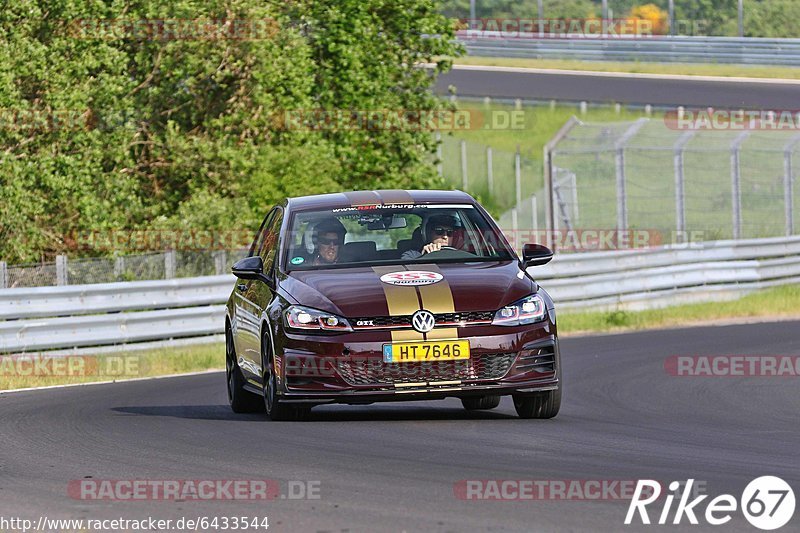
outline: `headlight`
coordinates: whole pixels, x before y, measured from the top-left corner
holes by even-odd
[[[545,304],[542,298],[537,294],[533,294],[501,309],[496,312],[492,323],[493,325],[514,326],[528,324],[540,321],[544,319],[547,313]]]
[[[284,312],[285,323],[287,327],[292,329],[307,330],[341,331],[348,332],[353,331],[348,321],[344,318],[334,314],[302,306],[292,305]]]

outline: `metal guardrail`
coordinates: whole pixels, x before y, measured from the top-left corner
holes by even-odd
[[[638,250],[557,255],[549,265],[533,268],[531,272],[553,296],[559,309],[630,309],[658,307],[671,304],[734,298],[756,289],[782,284],[800,283],[800,236],[752,240],[726,241]],[[224,304],[232,288],[232,275],[197,278],[74,286],[7,289],[0,292],[0,353],[16,353],[110,345],[213,335],[217,341],[224,325]]]
[[[218,304],[225,301],[230,294],[235,278],[230,275],[177,279],[83,285],[0,290],[0,320],[86,315],[102,313],[134,311],[161,308],[191,307]]]
[[[464,30],[457,33],[458,41],[465,46],[468,55],[498,57],[589,60],[596,61],[632,61],[717,63],[800,66],[800,39],[736,38],[723,37],[651,36],[645,37],[623,36],[587,38],[583,35],[568,38],[564,36],[540,37],[538,33],[505,34],[501,32]]]

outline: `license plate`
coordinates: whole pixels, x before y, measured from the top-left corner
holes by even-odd
[[[469,359],[470,355],[469,340],[454,340],[450,341],[439,341],[383,344],[383,362],[388,363],[416,362],[423,361],[462,360]]]

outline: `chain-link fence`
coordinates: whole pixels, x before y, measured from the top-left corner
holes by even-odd
[[[234,250],[198,251],[172,251],[100,258],[71,259],[66,256],[58,256],[55,262],[50,263],[15,265],[11,267],[0,261],[0,288],[7,288],[86,284],[165,279],[228,274],[233,263],[247,255],[247,249]]]
[[[794,164],[800,144],[799,132],[734,130],[714,131],[684,131],[669,128],[662,120],[641,119],[634,122],[593,124],[577,123],[551,152],[554,193],[553,203],[555,227],[590,228],[644,229],[677,234],[693,232],[703,240],[773,237],[795,234],[795,220],[798,215],[798,192],[794,186],[795,175]],[[558,186],[559,176],[574,174],[574,183]]]
[[[533,160],[518,153],[500,150],[480,143],[462,140],[450,135],[442,135],[438,156],[441,161],[439,172],[452,187],[468,192],[479,200],[489,211],[498,216],[511,210],[516,205],[526,198],[530,198],[542,189],[542,169],[540,161]],[[512,228],[509,221],[508,229]]]
[[[675,121],[643,118],[633,121],[585,124],[574,118],[564,135],[551,147],[548,163],[552,181],[552,194],[545,187],[546,170],[540,162],[472,142],[442,136],[440,172],[452,186],[470,192],[491,210],[505,232],[520,230],[590,231],[603,230],[648,232],[649,244],[771,237],[796,234],[800,193],[795,185],[800,147],[800,131],[730,129],[694,130],[675,128]]]

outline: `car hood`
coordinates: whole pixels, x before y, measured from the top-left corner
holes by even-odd
[[[390,302],[397,309],[411,310],[408,314],[422,307],[418,301],[426,302],[424,307],[432,307],[431,303],[440,308],[430,310],[440,312],[494,311],[535,291],[537,286],[529,277],[523,274],[516,261],[446,264],[423,264],[386,266],[303,271],[293,271],[280,281],[281,288],[300,304],[349,317],[387,316],[406,313],[390,312]],[[389,285],[380,281],[381,275],[391,272],[402,272],[411,270],[434,272],[442,275],[442,280],[434,284],[415,287]]]

